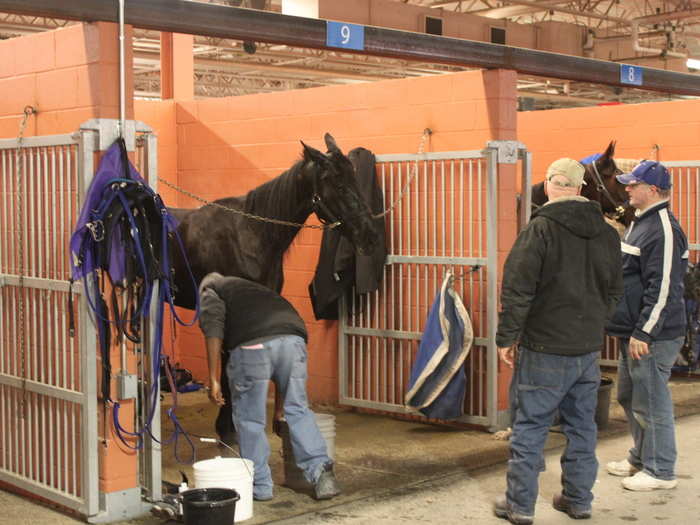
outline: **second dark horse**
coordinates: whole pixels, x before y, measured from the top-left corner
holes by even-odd
[[[615,218],[626,226],[630,223],[634,213],[634,209],[627,205],[628,197],[625,190],[625,186],[618,182],[615,176],[622,173],[615,163],[614,159],[615,147],[615,142],[611,141],[603,154],[592,163],[584,164],[586,171],[584,178],[586,184],[582,187],[581,195],[591,200],[599,202],[604,213],[609,216],[616,215],[618,207],[624,208],[624,214]],[[544,181],[532,186],[532,201],[533,207],[538,207],[544,204],[548,199],[544,192]]]

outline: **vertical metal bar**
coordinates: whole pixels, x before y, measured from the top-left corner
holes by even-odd
[[[444,258],[446,254],[446,190],[445,164],[444,160],[440,162],[441,186],[440,200],[441,218],[441,254]]]
[[[74,187],[74,178],[76,175],[74,172],[72,158],[75,153],[75,149],[71,146],[67,146],[66,164],[67,204],[68,209],[67,224],[67,231],[71,233],[74,220],[74,209],[73,205]],[[70,374],[70,389],[76,390],[75,357],[75,350],[72,338],[66,337],[66,350],[69,354]],[[67,238],[65,243],[61,245],[60,250],[61,250],[63,259],[69,261],[70,259],[68,244],[69,239]],[[68,381],[65,386],[68,387]],[[68,270],[70,272],[70,264]]]
[[[66,226],[65,211],[65,180],[64,182],[65,172],[64,151],[63,147],[59,147],[58,150],[59,155],[58,166],[59,194],[59,205],[60,227],[60,241],[58,246],[64,246],[66,243],[65,230]],[[59,248],[57,256],[60,260],[60,280],[64,280],[66,276],[65,258],[63,256],[63,252]]]
[[[97,446],[98,442],[97,423],[97,379],[95,371],[97,367],[96,349],[97,345],[97,336],[95,326],[90,322],[87,302],[84,290],[81,295],[78,317],[79,321],[79,346],[81,391],[84,397],[82,403],[81,420],[82,452],[84,459],[82,463],[82,486],[85,512],[86,516],[93,516],[99,512],[98,461]],[[88,131],[81,131],[78,149],[78,155],[80,159],[78,166],[78,191],[80,195],[84,195],[91,181],[94,170],[94,155],[96,136],[94,132]]]
[[[531,191],[532,185],[532,152],[525,150],[520,150],[521,160],[521,167],[522,171],[521,178],[521,183],[522,187],[521,194],[521,207],[519,217],[520,222],[519,229],[523,229],[530,219],[532,204],[532,195]]]
[[[0,154],[2,173],[2,225],[0,225],[0,272],[5,273],[9,273],[9,266],[7,259],[9,256],[8,239],[9,235],[8,212],[8,202],[10,202],[7,190],[7,181],[9,174],[7,167],[6,154],[6,150],[1,150]],[[4,369],[0,365],[0,370]],[[5,340],[0,338],[0,341]]]
[[[455,207],[456,190],[455,189],[455,160],[450,160],[450,195],[451,199],[450,212],[450,237],[451,241],[450,256],[455,257],[455,220],[456,216]]]
[[[60,229],[57,222],[57,211],[58,203],[56,198],[58,186],[56,164],[56,149],[51,147],[51,165],[50,170],[52,203],[51,207],[52,215],[52,235],[50,241],[51,241],[53,266],[50,278],[56,279],[60,279],[59,275],[59,259],[56,253],[56,247],[58,243],[58,237]]]
[[[487,415],[490,427],[495,428],[497,424],[497,388],[498,382],[497,353],[495,345],[497,322],[497,288],[498,268],[497,247],[498,237],[497,233],[498,219],[498,162],[497,150],[489,148],[487,159],[488,164],[487,203],[487,257],[488,261],[487,304],[488,331],[487,346]]]

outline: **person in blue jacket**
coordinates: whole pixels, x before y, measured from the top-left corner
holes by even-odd
[[[676,452],[673,405],[668,385],[671,369],[683,344],[686,325],[683,279],[687,269],[688,257],[687,238],[669,208],[671,180],[668,170],[659,162],[643,161],[630,173],[616,176],[625,185],[632,205],[636,210],[635,217],[626,232],[622,242],[624,295],[607,327],[608,334],[620,338],[620,354],[618,384],[618,400],[625,410],[634,443],[626,459],[607,463],[607,471],[612,475],[623,476],[622,484],[627,490],[644,491],[674,488],[677,484],[675,473]]]

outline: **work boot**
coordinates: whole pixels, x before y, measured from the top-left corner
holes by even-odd
[[[341,491],[333,471],[333,463],[327,463],[324,467],[319,477],[314,485],[314,497],[318,500],[323,500],[330,499],[340,494]]]
[[[572,507],[569,499],[562,494],[554,494],[552,504],[554,509],[560,512],[566,513],[571,519],[591,519],[591,510],[579,510]]]
[[[500,518],[505,519],[516,525],[531,525],[534,520],[534,516],[521,514],[514,511],[511,508],[508,504],[505,496],[502,496],[496,500],[493,505],[493,511],[496,516]]]

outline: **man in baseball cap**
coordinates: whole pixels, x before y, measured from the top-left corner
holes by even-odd
[[[675,472],[677,454],[674,425],[673,404],[668,386],[671,369],[684,342],[686,322],[683,281],[688,263],[688,245],[686,235],[669,208],[671,180],[668,170],[659,162],[643,161],[629,173],[617,176],[618,182],[625,184],[631,205],[636,209],[635,218],[626,233],[622,243],[623,261],[624,296],[606,327],[607,333],[620,339],[620,355],[617,396],[626,413],[634,445],[625,458],[607,464],[608,474],[623,477],[621,483],[624,488],[634,491],[646,491],[675,488],[678,483]]]
[[[581,186],[586,184],[584,180],[585,170],[584,166],[576,160],[569,158],[560,158],[549,165],[546,174],[546,181],[551,182],[560,187],[580,188]]]
[[[671,181],[669,172],[663,164],[653,161],[645,160],[636,166],[630,173],[619,175],[616,177],[619,182],[625,185],[632,185],[642,183],[655,187],[662,190],[667,190],[671,188]]]

